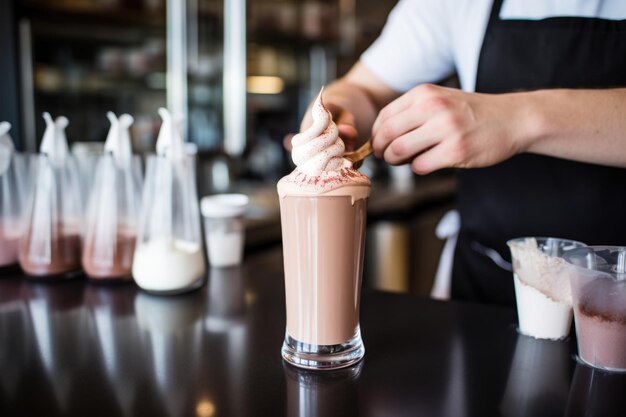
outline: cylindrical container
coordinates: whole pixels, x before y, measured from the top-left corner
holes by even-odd
[[[585,245],[580,242],[564,239],[540,237],[525,237],[513,239],[507,242],[511,251],[513,267],[513,274],[520,333],[536,338],[558,340],[567,337],[570,331],[572,318],[571,293],[568,277],[566,273],[566,263],[562,258],[565,252]]]
[[[82,201],[76,162],[70,155],[61,163],[44,154],[39,154],[33,178],[37,178],[29,197],[25,214],[24,233],[20,243],[19,256],[20,265],[27,275],[35,278],[52,277],[70,278],[81,274],[81,227]]]
[[[137,232],[141,193],[141,169],[139,157],[134,157],[124,163],[117,162],[112,154],[105,154],[99,159],[87,208],[86,221],[82,259],[82,264],[87,277],[95,281],[116,281],[131,280],[131,270]]]
[[[227,267],[237,265],[242,262],[245,237],[245,227],[244,216],[249,199],[244,194],[220,194],[201,198],[200,207],[204,220],[207,249],[209,262],[213,267]]]
[[[331,193],[310,196],[302,195],[286,195],[280,197],[280,204],[285,274],[287,326],[282,355],[287,362],[300,367],[312,369],[332,369],[346,367],[360,360],[365,355],[359,325],[359,313],[365,230],[367,197],[363,195],[369,193],[369,185],[340,187]],[[360,195],[357,199],[354,193],[355,189]]]
[[[164,156],[150,156],[147,160],[146,180],[142,200],[139,231],[132,268],[132,273],[136,283],[143,289],[151,292],[169,294],[184,292],[201,287],[205,278],[206,268],[202,245],[201,232],[195,178],[195,166],[193,157],[186,156],[173,160]]]
[[[28,157],[25,155],[18,154],[11,150],[4,152],[0,149],[0,269],[7,270],[7,268],[17,265],[18,261],[18,256],[19,240],[23,231],[22,217],[28,190],[28,176],[27,167]]]
[[[572,266],[570,270],[579,358],[584,362],[594,367],[610,371],[626,372],[626,247],[606,246],[593,246],[577,249],[566,254],[565,258]]]

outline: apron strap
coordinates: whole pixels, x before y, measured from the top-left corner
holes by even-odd
[[[430,294],[431,298],[442,300],[450,300],[452,273],[454,254],[461,225],[460,216],[458,210],[449,210],[442,218],[437,225],[435,233],[438,238],[442,240],[446,240],[439,262],[432,289]]]

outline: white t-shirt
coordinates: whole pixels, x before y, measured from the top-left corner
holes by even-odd
[[[399,92],[404,92],[421,83],[436,82],[457,71],[462,89],[474,92],[479,55],[492,6],[494,0],[400,0],[390,14],[381,36],[361,55],[361,61],[374,75],[391,88]],[[614,20],[626,20],[626,0],[504,0],[500,13],[500,19],[519,19],[534,20],[560,16],[595,17]]]

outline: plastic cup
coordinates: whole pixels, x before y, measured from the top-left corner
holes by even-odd
[[[219,194],[202,198],[200,204],[201,210],[204,220],[208,256],[210,264],[214,267],[228,267],[241,264],[243,257],[243,251],[245,239],[245,227],[244,216],[250,199],[244,194]]]
[[[585,246],[585,244],[577,241],[555,238],[541,237],[524,237],[513,239],[507,242],[512,254],[513,272],[520,333],[539,339],[559,340],[568,336],[572,321],[571,290],[566,272],[567,268],[566,263],[562,258],[564,253],[573,249]]]
[[[626,247],[606,246],[593,246],[581,248],[566,254],[565,259],[571,264],[570,273],[579,356],[582,362],[603,370],[625,372],[626,368]]]

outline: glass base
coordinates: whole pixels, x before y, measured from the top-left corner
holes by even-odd
[[[583,365],[594,369],[597,370],[609,373],[619,373],[626,374],[626,369],[620,368],[614,368],[604,367],[594,364],[583,359],[581,355],[577,354],[575,357],[578,363],[582,364]]]
[[[31,281],[36,282],[60,282],[84,277],[84,272],[80,269],[67,272],[60,273],[47,275],[48,274],[31,274],[25,271],[24,272],[24,277]]]
[[[361,337],[359,328],[358,327],[353,337],[344,343],[333,345],[317,345],[300,342],[293,338],[286,332],[284,342],[281,351],[282,356],[285,361],[290,364],[300,368],[315,370],[330,370],[348,367],[358,362],[364,357],[365,351]]]
[[[143,291],[152,295],[162,295],[166,296],[171,295],[177,295],[186,293],[194,291],[200,288],[204,285],[205,281],[205,277],[202,277],[188,286],[181,288],[174,289],[170,290],[155,290],[142,287],[138,285]]]

